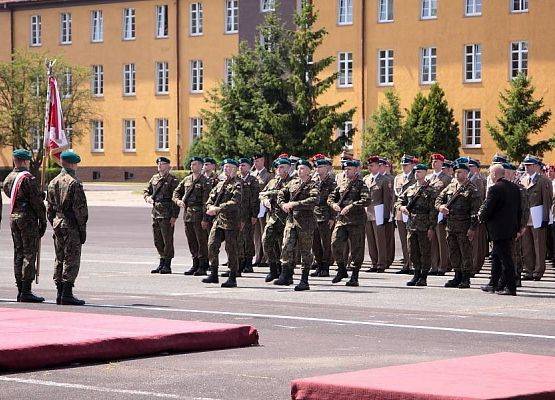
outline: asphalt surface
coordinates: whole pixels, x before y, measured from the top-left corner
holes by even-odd
[[[37,293],[46,296],[50,303],[38,305],[20,304],[11,301],[15,296],[11,261],[12,251],[5,206],[0,239],[0,307],[29,308],[247,324],[255,326],[260,332],[260,346],[218,351],[163,355],[94,364],[83,364],[62,368],[0,375],[0,399],[137,399],[146,398],[209,399],[289,399],[291,380],[324,374],[465,356],[507,351],[555,356],[555,272],[551,266],[542,282],[527,282],[517,297],[486,295],[478,287],[487,282],[487,269],[474,280],[472,290],[444,289],[442,284],[450,277],[430,277],[428,288],[406,288],[406,275],[365,273],[361,273],[361,288],[347,288],[343,284],[331,285],[330,278],[313,278],[310,292],[295,293],[292,287],[284,288],[265,284],[263,269],[239,279],[239,289],[227,289],[201,283],[199,278],[182,276],[182,272],[190,262],[181,219],[176,228],[176,256],[173,275],[161,276],[148,273],[157,260],[152,244],[149,213],[147,209],[126,207],[91,207],[88,240],[83,249],[81,271],[74,292],[89,303],[83,308],[62,307],[52,304],[55,294],[52,276],[53,247],[50,228],[43,240],[43,263]]]

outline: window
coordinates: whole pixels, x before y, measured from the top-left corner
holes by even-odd
[[[190,65],[191,71],[191,92],[195,93],[199,93],[203,91],[203,62],[200,60],[192,60]]]
[[[234,60],[232,59],[226,58],[225,61],[225,71],[224,76],[226,84],[231,85],[233,85],[233,81],[234,75],[233,68]]]
[[[424,19],[433,19],[437,18],[437,4],[438,0],[422,0],[421,18]]]
[[[157,94],[169,94],[169,67],[168,62],[156,62],[156,78],[157,82],[156,91]]]
[[[71,97],[72,94],[73,78],[71,69],[67,68],[66,69],[63,76],[62,89],[62,96],[63,98],[67,98]]]
[[[123,40],[133,40],[136,38],[135,29],[135,8],[125,8],[123,12]]]
[[[482,64],[481,60],[482,54],[481,46],[482,45],[478,44],[465,45],[465,82],[477,82],[481,81],[482,77]]]
[[[136,127],[134,119],[126,119],[123,124],[124,130],[124,151],[128,152],[132,152],[136,151],[136,131],[135,127]]]
[[[465,15],[468,16],[480,16],[482,13],[482,0],[465,0]]]
[[[465,147],[481,147],[481,110],[464,110],[464,116],[465,136],[464,143]]]
[[[275,11],[275,0],[261,0],[261,10],[262,12],[266,12]]]
[[[511,12],[516,13],[524,12],[528,12],[528,0],[510,0],[511,6]]]
[[[226,12],[225,33],[237,33],[239,28],[239,20],[238,16],[239,10],[238,0],[226,0]]]
[[[31,127],[32,145],[32,150],[33,152],[37,152],[42,148],[43,144],[43,139],[41,130],[37,127],[33,127],[32,129]]]
[[[72,38],[72,20],[71,13],[61,13],[60,18],[61,25],[60,36],[60,43],[63,44],[71,44]]]
[[[339,0],[338,7],[338,25],[349,25],[353,23],[353,0]]]
[[[91,122],[92,128],[92,152],[104,152],[104,128],[103,121],[99,120],[95,120]]]
[[[169,151],[169,123],[168,119],[162,118],[158,118],[160,119],[156,119],[156,135],[157,133],[156,142],[156,151]]]
[[[339,53],[338,65],[339,79],[339,87],[349,87],[353,86],[353,57],[352,53],[348,52]]]
[[[42,42],[41,35],[42,24],[41,23],[41,16],[39,15],[34,15],[32,16],[31,17],[31,25],[30,46],[41,46]]]
[[[528,70],[528,42],[524,41],[520,41],[511,43],[511,78],[514,78],[521,73],[527,76]]]
[[[104,80],[104,72],[103,65],[92,65],[92,92],[93,96],[101,97],[105,93],[103,92]]]
[[[202,118],[194,117],[195,118],[191,118],[191,135],[193,140],[200,138],[202,136],[203,126],[203,120]]]
[[[103,14],[101,10],[95,10],[91,12],[91,41],[95,43],[103,41]]]
[[[156,8],[156,38],[167,38],[169,30],[168,29],[168,5],[157,5]]]
[[[437,55],[435,47],[430,47],[428,48],[422,48],[421,51],[421,69],[420,67],[421,84],[433,84],[436,80],[436,61]]]
[[[199,2],[190,4],[190,35],[194,36],[203,34],[203,12],[202,3]]]
[[[379,0],[379,4],[378,17],[379,22],[389,22],[393,21],[393,4],[394,0]]]
[[[351,121],[346,121],[343,125],[343,126],[338,127],[336,132],[337,138],[348,137],[348,134],[352,132],[353,130],[353,122]],[[346,139],[344,148],[347,150],[353,150],[352,140]]]
[[[125,96],[135,96],[135,81],[136,73],[135,64],[124,64],[123,91]]]
[[[378,55],[379,59],[378,74],[378,82],[380,86],[387,86],[393,84],[393,76],[394,54],[394,50],[380,50]]]

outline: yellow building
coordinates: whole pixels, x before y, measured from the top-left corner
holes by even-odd
[[[83,157],[82,179],[121,180],[126,178],[143,179],[152,172],[155,158],[161,155],[169,156],[175,165],[183,158],[193,138],[202,132],[201,109],[206,106],[205,94],[228,75],[229,58],[237,52],[240,40],[252,41],[256,33],[256,26],[273,6],[273,0],[175,0],[97,1],[17,0],[0,2],[0,32],[5,39],[0,46],[0,60],[7,60],[13,49],[63,54],[72,63],[89,66],[94,75],[91,84],[99,118],[91,123],[90,130],[74,147]],[[521,70],[529,74],[548,108],[555,108],[555,93],[550,90],[551,74],[554,69],[555,28],[550,22],[555,10],[547,0],[313,0],[320,14],[319,23],[330,32],[319,52],[321,56],[334,55],[338,59],[328,72],[340,71],[338,84],[322,97],[323,102],[347,101],[346,107],[357,107],[351,126],[358,130],[353,146],[357,154],[360,150],[360,133],[369,117],[383,99],[385,90],[394,89],[400,96],[403,107],[408,108],[417,91],[426,91],[436,80],[443,87],[461,129],[461,153],[488,163],[496,149],[485,127],[486,121],[495,123],[499,91],[508,87],[511,77]],[[300,0],[281,0],[281,11],[288,23]],[[9,149],[2,149],[0,165],[9,166]],[[555,123],[551,122],[542,135],[553,132]],[[548,154],[546,160],[555,162],[554,154]]]

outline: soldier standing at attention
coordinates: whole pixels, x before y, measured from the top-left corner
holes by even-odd
[[[414,268],[414,275],[411,281],[407,282],[407,286],[427,286],[427,277],[431,261],[431,241],[437,221],[437,212],[434,204],[436,193],[426,180],[426,174],[428,166],[423,164],[419,164],[414,167],[414,174],[416,182],[410,185],[399,197],[397,201],[396,206],[403,214],[408,216],[407,224],[409,245],[409,252]]]
[[[478,222],[477,216],[481,203],[477,188],[468,180],[469,170],[468,164],[458,163],[454,166],[455,174],[455,179],[440,193],[435,202],[436,209],[442,214],[447,221],[447,240],[449,251],[449,258],[451,265],[455,271],[455,278],[446,282],[445,287],[470,288],[470,280],[472,272],[472,242],[475,238]]]
[[[202,160],[204,161],[203,170],[203,174],[209,179],[209,183],[212,188],[216,186],[219,183],[218,174],[216,171],[217,162],[212,158],[210,157],[206,157]]]
[[[18,289],[17,302],[43,303],[44,298],[36,296],[32,293],[31,288],[36,272],[35,266],[40,238],[44,235],[46,228],[46,212],[42,194],[39,189],[35,177],[28,171],[32,155],[30,151],[21,149],[13,150],[13,161],[15,168],[5,179],[3,185],[4,193],[11,199],[10,214],[10,225],[14,247],[14,271],[16,283]]]
[[[337,274],[331,283],[339,283],[343,278],[348,278],[347,265],[349,258],[349,251],[345,250],[350,247],[350,257],[353,267],[351,278],[345,285],[350,286],[359,286],[358,279],[360,269],[364,260],[366,208],[369,202],[369,189],[359,175],[360,160],[347,160],[343,162],[344,178],[327,198],[328,205],[338,214],[332,236],[332,250],[338,266]]]
[[[173,193],[172,199],[177,206],[184,209],[184,223],[188,246],[192,256],[193,266],[183,274],[197,276],[206,275],[209,266],[208,261],[208,219],[205,213],[205,207],[211,188],[209,179],[202,173],[203,163],[203,159],[199,157],[192,157],[189,162],[191,173],[181,181]]]
[[[264,253],[262,243],[262,235],[264,231],[266,222],[266,211],[259,217],[257,222],[254,226],[253,236],[255,249],[255,261],[253,266],[267,267],[268,260]],[[265,157],[261,154],[254,154],[253,159],[254,165],[251,173],[257,180],[259,184],[259,192],[261,192],[273,176],[265,167]]]
[[[61,155],[62,171],[48,184],[47,199],[47,217],[54,230],[54,244],[56,257],[54,271],[54,279],[57,289],[57,304],[68,305],[84,305],[85,301],[75,298],[72,290],[80,268],[81,249],[86,240],[86,226],[88,219],[88,210],[86,198],[81,182],[76,178],[76,169],[81,160],[77,154],[71,151],[63,151]]]
[[[481,271],[488,251],[487,232],[485,224],[481,223],[478,226],[475,239],[472,244],[472,251],[473,265],[472,274],[475,275]],[[468,164],[470,172],[469,177],[470,181],[476,186],[480,197],[480,202],[483,203],[486,197],[487,182],[480,172],[480,162],[469,157]]]
[[[297,173],[298,177],[290,181],[278,194],[277,203],[287,215],[281,256],[282,270],[280,277],[274,284],[279,285],[287,285],[292,279],[296,262],[296,251],[300,254],[302,266],[302,276],[299,284],[295,287],[295,291],[310,290],[308,279],[313,257],[311,250],[314,230],[316,223],[314,209],[318,202],[319,193],[317,183],[311,179],[311,163],[301,158],[297,163]]]
[[[229,288],[238,286],[236,280],[238,269],[238,262],[237,245],[241,219],[240,212],[240,207],[242,199],[242,185],[241,180],[237,175],[237,169],[239,164],[236,160],[227,158],[222,163],[225,180],[219,182],[211,191],[206,207],[207,209],[206,214],[214,219],[210,232],[208,240],[208,252],[210,267],[210,275],[201,281],[204,283],[219,283],[218,271],[219,263],[219,253],[222,241],[225,241],[225,249],[228,259],[229,275],[227,281],[220,286]]]
[[[165,157],[158,157],[156,161],[157,165],[158,171],[149,181],[148,185],[143,192],[143,196],[146,202],[153,205],[152,212],[152,223],[154,242],[156,248],[159,254],[160,260],[158,267],[152,270],[150,273],[171,274],[171,263],[174,256],[174,231],[175,223],[179,215],[180,208],[172,201],[173,194],[178,185],[178,179],[170,173],[171,168],[169,159]]]
[[[386,269],[390,267],[393,264],[395,256],[395,229],[394,210],[393,205],[395,201],[395,196],[393,188],[395,178],[392,174],[392,166],[389,160],[385,158],[380,158],[380,174],[386,178],[388,182],[389,193],[390,197],[389,204],[391,204],[391,208],[389,214],[388,214],[384,223],[385,227],[386,247]]]

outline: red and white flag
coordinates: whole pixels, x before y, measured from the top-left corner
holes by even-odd
[[[48,104],[47,112],[45,118],[45,124],[44,145],[45,149],[54,159],[60,165],[60,154],[69,147],[69,143],[65,134],[62,110],[61,105],[60,96],[56,79],[50,75],[48,84],[49,84],[48,96],[47,100]]]

